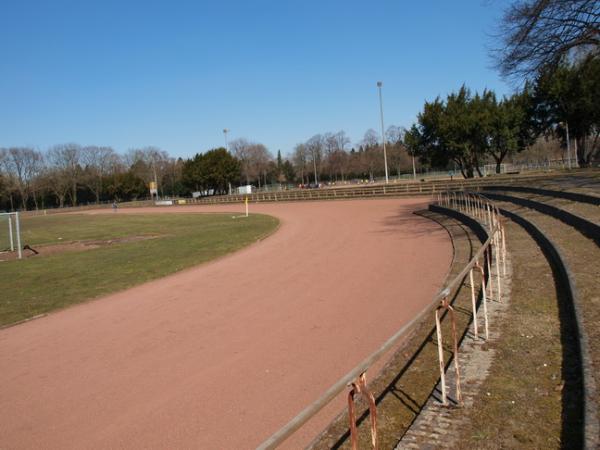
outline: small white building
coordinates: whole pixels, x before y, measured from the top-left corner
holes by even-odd
[[[252,192],[253,186],[251,185],[243,185],[245,186],[240,186],[236,189],[238,189],[238,194],[251,194]]]

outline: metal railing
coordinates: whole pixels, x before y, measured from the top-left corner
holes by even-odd
[[[215,204],[242,203],[247,197],[252,202],[270,202],[308,200],[328,200],[362,198],[423,196],[431,196],[444,191],[479,190],[491,185],[510,185],[528,183],[539,180],[543,180],[556,176],[552,174],[530,174],[528,175],[502,175],[482,178],[429,181],[349,186],[327,187],[316,189],[298,189],[246,194],[238,194],[204,197],[193,199],[181,199],[186,204]]]
[[[352,449],[357,449],[357,435],[355,419],[354,396],[359,393],[368,401],[371,418],[371,436],[372,448],[377,449],[377,409],[373,395],[368,388],[366,380],[366,372],[386,353],[407,336],[412,327],[426,317],[436,305],[435,315],[442,399],[444,405],[448,405],[440,317],[440,311],[445,309],[449,312],[452,325],[454,360],[457,397],[460,403],[460,369],[458,363],[458,340],[453,308],[448,298],[463,285],[464,278],[468,275],[470,280],[475,336],[479,335],[477,319],[477,305],[474,284],[474,272],[480,273],[486,340],[488,335],[487,301],[496,294],[497,299],[501,299],[500,266],[505,277],[506,273],[506,251],[504,227],[501,221],[498,208],[486,198],[480,194],[465,192],[440,192],[435,195],[437,205],[444,208],[452,209],[469,216],[480,223],[485,228],[488,237],[468,263],[434,298],[430,304],[419,312],[414,318],[404,325],[379,348],[342,377],[316,400],[260,445],[257,449],[264,450],[276,448],[292,435],[343,391],[349,388],[348,403]],[[492,287],[491,276],[493,267],[496,269],[498,282],[496,288]]]

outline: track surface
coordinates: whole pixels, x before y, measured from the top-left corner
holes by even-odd
[[[427,303],[444,281],[453,253],[448,236],[438,225],[410,213],[426,206],[423,199],[379,200],[250,205],[252,211],[279,216],[282,228],[264,241],[216,261],[88,303],[60,311],[42,319],[0,331],[0,448],[94,449],[107,448],[189,448],[234,449],[253,448],[280,427],[383,342]],[[132,213],[215,212],[241,210],[239,204],[222,207],[187,207],[120,210],[117,214]],[[290,444],[295,448],[307,443],[331,418],[334,408],[299,433]]]

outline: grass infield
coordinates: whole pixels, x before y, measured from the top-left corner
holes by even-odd
[[[0,298],[0,325],[7,325],[41,314],[131,287],[214,259],[237,250],[271,234],[278,226],[278,220],[270,216],[254,214],[246,218],[232,219],[232,215],[216,214],[141,214],[129,215],[117,214],[90,215],[78,214],[26,217],[21,220],[22,242],[40,250],[40,255],[18,260],[0,262],[0,284],[2,291]]]

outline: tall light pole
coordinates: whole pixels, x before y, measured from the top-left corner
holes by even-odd
[[[223,131],[225,139],[225,147],[228,152],[229,150],[228,146],[227,133],[231,130],[227,129],[223,129]]]
[[[381,92],[382,82],[378,80],[377,85],[379,92],[380,107],[381,127],[383,147],[384,158],[385,176],[386,184],[389,184],[388,171],[387,159],[386,150],[385,140],[384,123],[383,108],[382,101],[382,90]]]

